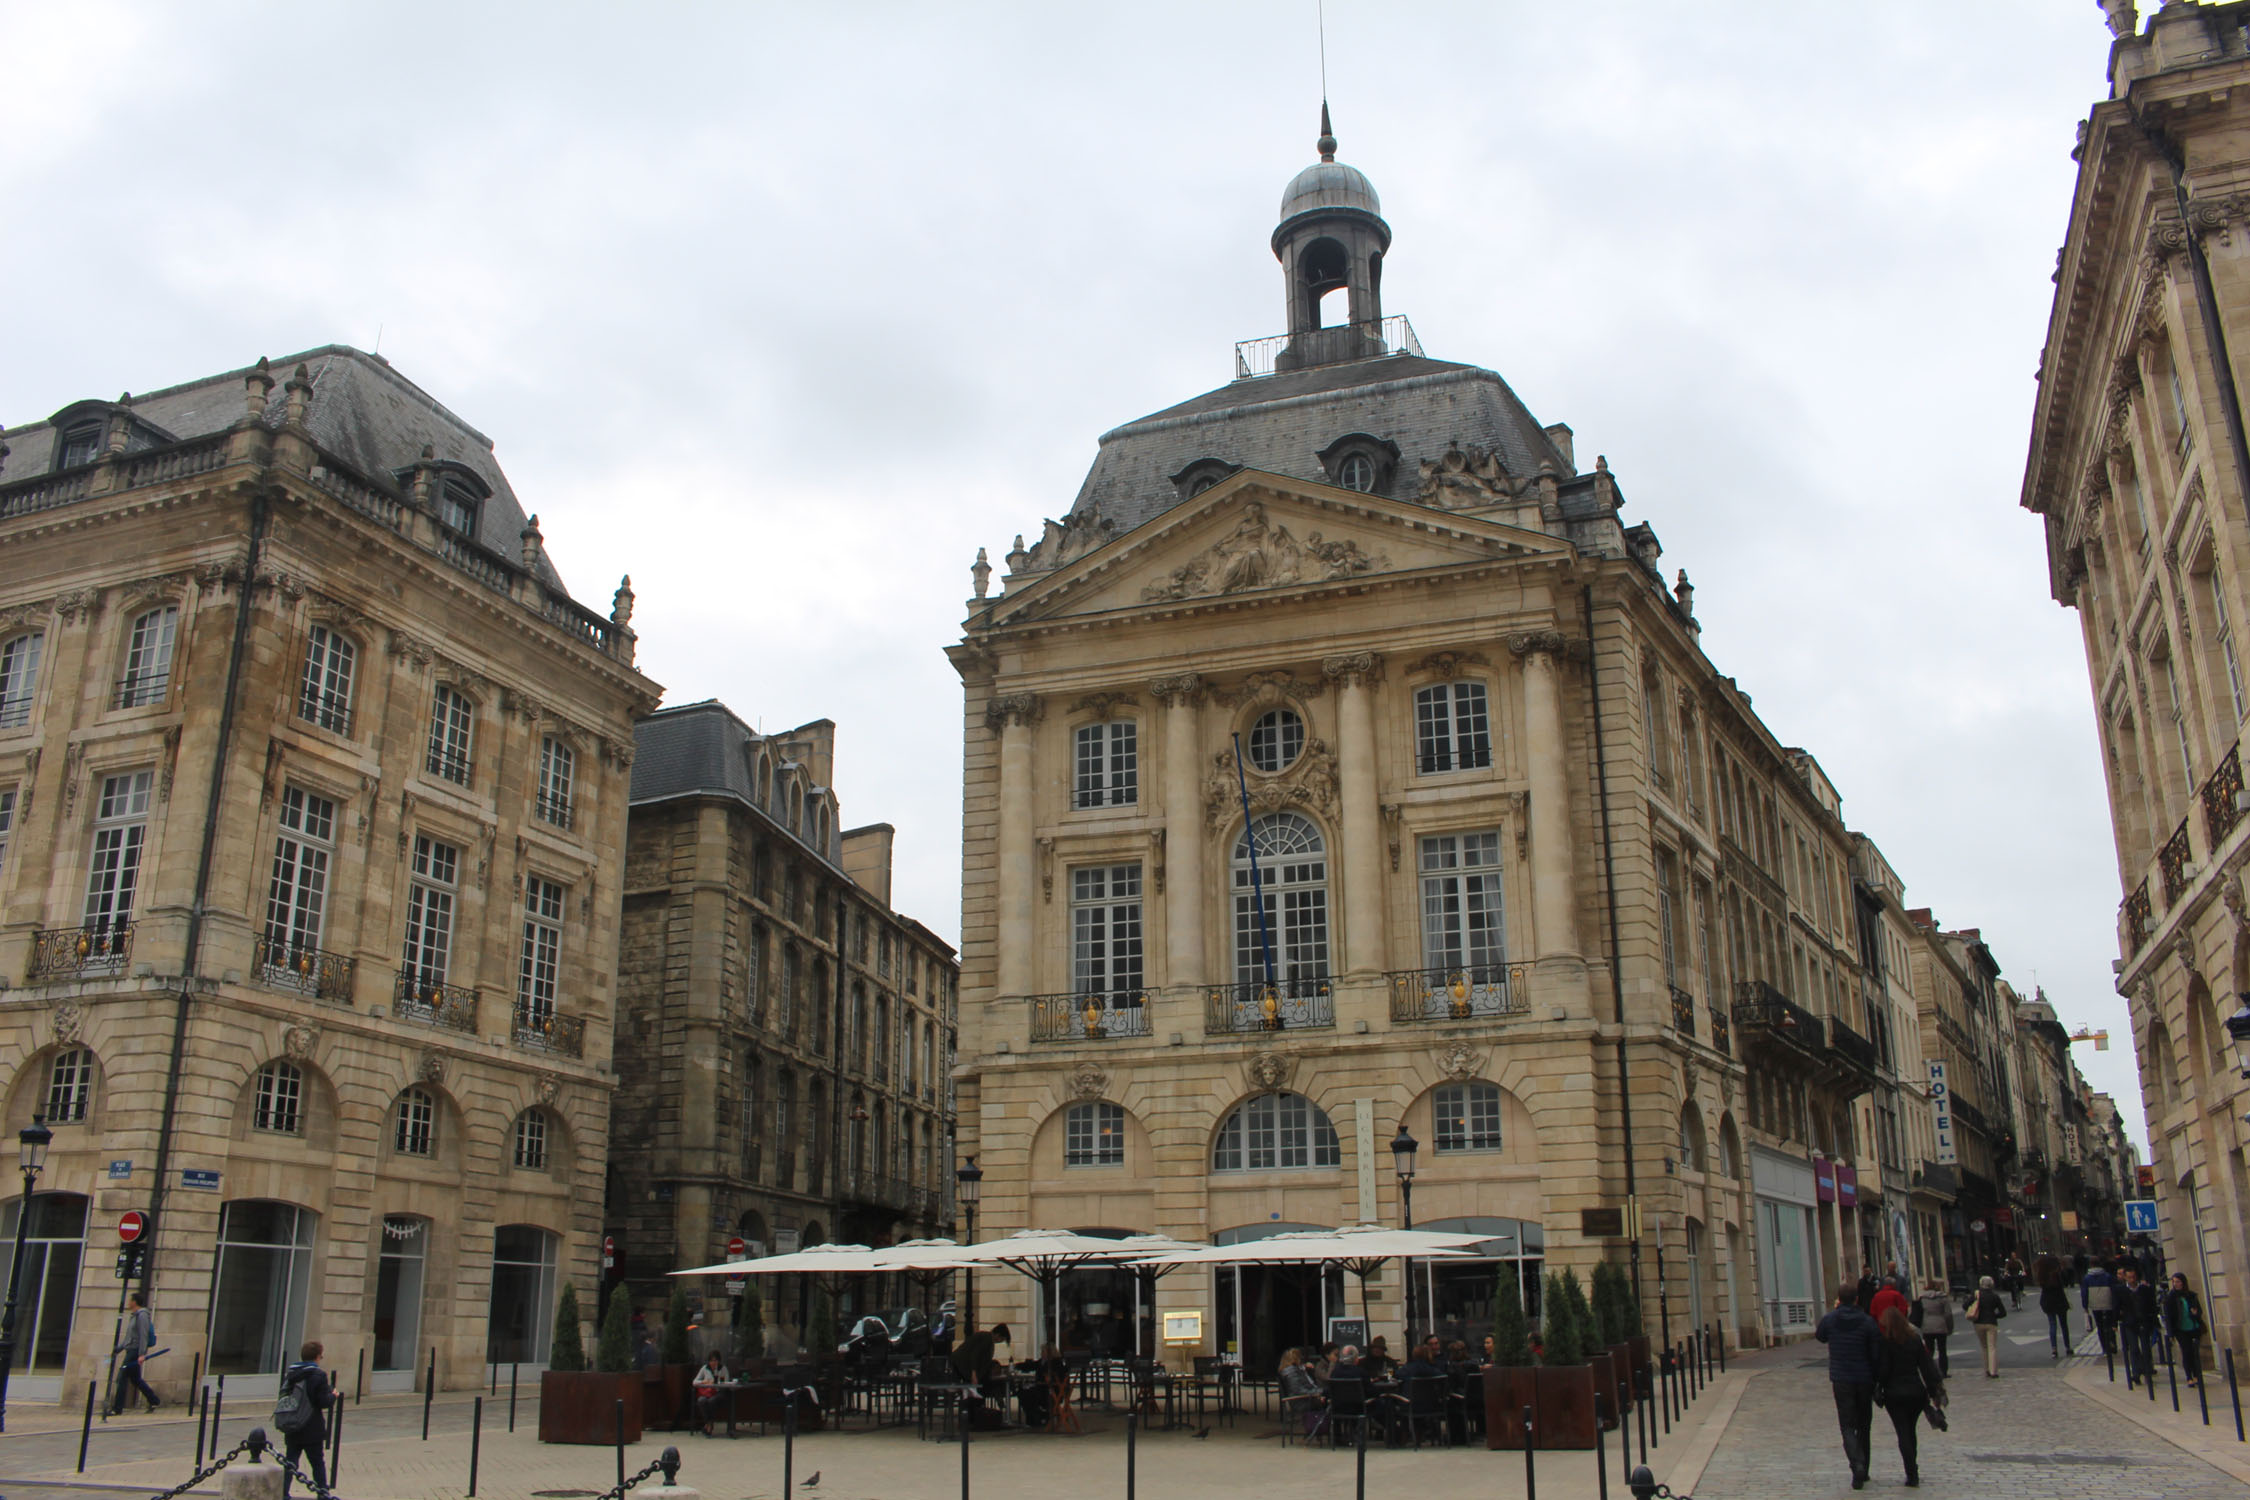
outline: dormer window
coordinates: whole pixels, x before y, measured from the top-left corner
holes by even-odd
[[[1329,481],[1339,487],[1362,493],[1376,493],[1387,489],[1400,458],[1397,444],[1363,433],[1354,433],[1338,439],[1318,455]]]
[[[481,498],[464,480],[448,475],[442,482],[438,502],[437,514],[440,524],[452,531],[473,538],[477,535]]]
[[[1172,476],[1171,480],[1180,499],[1185,500],[1202,494],[1239,470],[1240,465],[1211,457],[1195,459]]]
[[[66,427],[61,435],[60,450],[57,467],[65,469],[92,464],[100,457],[104,445],[105,423],[100,420],[85,420]]]

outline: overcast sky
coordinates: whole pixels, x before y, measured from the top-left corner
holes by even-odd
[[[1,1],[1,270],[12,305],[0,358],[0,422],[35,421],[74,399],[156,388],[329,341],[372,347],[487,435],[575,593],[604,607],[620,571],[634,575],[643,665],[677,703],[716,695],[767,729],[834,718],[844,820],[898,826],[898,907],[958,936],[959,686],[940,649],[958,635],[972,556],[1067,510],[1103,430],[1225,381],[1232,341],[1282,330],[1281,277],[1266,244],[1283,184],[1312,158],[1320,87],[1313,0],[1111,6],[112,6]],[[2115,1038],[2079,1062],[2140,1123],[2126,1011],[2110,985],[2119,888],[2076,618],[2049,600],[2039,526],[2017,504],[2037,364],[2073,177],[2073,125],[2103,92],[2107,36],[2093,1],[1983,0],[1968,6],[1329,3],[1327,70],[1342,158],[1371,174],[1396,235],[1384,291],[1433,355],[1498,369],[1543,422],[1567,421],[1694,580],[1705,648],[1785,742],[1810,747],[1907,883],[1909,903],[1985,933],[2011,980]]]

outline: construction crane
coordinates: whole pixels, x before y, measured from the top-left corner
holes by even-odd
[[[2092,1041],[2096,1051],[2107,1051],[2109,1047],[2109,1033],[2106,1028],[2098,1031],[2086,1027],[2082,1027],[2070,1034],[2068,1040],[2073,1043]]]

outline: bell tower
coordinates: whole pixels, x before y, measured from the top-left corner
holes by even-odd
[[[1327,102],[1322,103],[1318,162],[1299,172],[1286,189],[1271,245],[1284,270],[1288,343],[1274,361],[1277,371],[1372,357],[1384,353],[1380,291],[1382,263],[1392,237],[1373,186],[1363,172],[1335,160],[1336,147]],[[1322,327],[1323,299],[1340,288],[1346,291],[1345,315]]]

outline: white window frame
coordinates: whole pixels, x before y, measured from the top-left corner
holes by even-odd
[[[436,1104],[433,1096],[421,1086],[412,1086],[401,1093],[394,1108],[393,1150],[395,1154],[432,1158],[436,1149]]]
[[[1488,1082],[1474,1080],[1442,1085],[1432,1094],[1433,1148],[1440,1154],[1490,1153],[1504,1150],[1502,1090]]]
[[[1415,690],[1416,767],[1418,775],[1433,775],[1465,770],[1487,769],[1492,765],[1489,692],[1483,680],[1465,679],[1431,684]]]
[[[141,770],[105,775],[97,800],[82,926],[106,932],[122,931],[131,927],[147,833],[147,819],[153,792],[153,771]]]
[[[1236,979],[1241,984],[1264,983],[1265,969],[1257,902],[1253,900],[1249,838],[1255,833],[1259,840],[1258,880],[1274,951],[1275,978],[1287,994],[1292,986],[1326,980],[1329,975],[1331,949],[1325,840],[1316,824],[1301,815],[1287,812],[1261,815],[1237,839],[1233,863],[1235,918]]]
[[[350,734],[352,697],[356,667],[357,646],[350,638],[322,623],[309,628],[299,696],[298,717],[341,736]]]
[[[265,925],[269,963],[286,964],[298,954],[320,950],[338,805],[332,800],[289,783],[282,794]]]
[[[517,1023],[545,1026],[556,1015],[563,924],[567,903],[567,890],[558,882],[534,875],[525,880],[523,934],[518,976]]]
[[[428,774],[466,786],[473,780],[473,760],[475,705],[465,694],[450,684],[439,684],[433,692],[431,724],[425,766]]]
[[[1423,934],[1423,968],[1433,973],[1464,971],[1473,984],[1503,981],[1507,960],[1503,841],[1497,829],[1422,836],[1418,843]]]
[[[556,736],[543,736],[536,803],[536,814],[541,820],[566,830],[574,826],[575,752],[567,742]]]
[[[1074,733],[1074,781],[1073,806],[1079,810],[1136,805],[1138,788],[1137,720],[1125,719],[1080,726]]]
[[[18,796],[17,788],[12,785],[0,788],[0,872],[6,872],[6,856],[15,819]]]
[[[27,726],[37,695],[39,672],[44,650],[44,631],[29,631],[17,634],[0,645],[0,730]]]
[[[178,604],[163,604],[137,615],[128,627],[125,666],[116,690],[115,706],[122,710],[163,704],[170,690],[170,675],[175,653],[179,612]]]
[[[59,1051],[50,1059],[45,1100],[45,1120],[51,1125],[84,1123],[89,1113],[94,1069],[92,1050],[83,1046],[70,1046]]]
[[[1104,1167],[1121,1167],[1126,1164],[1124,1111],[1120,1105],[1104,1100],[1075,1102],[1067,1108],[1065,1120],[1065,1168]]]
[[[1304,717],[1292,708],[1276,708],[1264,713],[1253,723],[1247,736],[1247,755],[1252,769],[1264,774],[1277,774],[1295,763],[1304,751],[1308,733]]]
[[[2231,627],[2231,617],[2227,608],[2219,569],[2214,565],[2206,575],[2212,603],[2216,638],[2218,642],[2236,725],[2240,725],[2245,717],[2250,717],[2250,705],[2246,705],[2243,675]]]
[[[1340,1144],[1328,1115],[1304,1095],[1284,1092],[1260,1095],[1244,1102],[1228,1115],[1213,1143],[1212,1172],[1265,1171],[1336,1168],[1341,1164]]]
[[[294,1062],[274,1060],[262,1067],[254,1077],[255,1094],[252,1127],[266,1133],[299,1136],[304,1134],[304,1080],[302,1071]]]
[[[402,968],[414,985],[426,987],[447,985],[461,850],[427,834],[417,834],[413,848],[407,920],[402,948]]]
[[[543,1172],[548,1171],[549,1153],[547,1119],[539,1109],[527,1109],[518,1115],[512,1135],[512,1158],[514,1167],[519,1170]]]
[[[1139,1006],[1145,982],[1142,865],[1135,862],[1072,868],[1071,873],[1072,995],[1104,998],[1112,1007]]]

